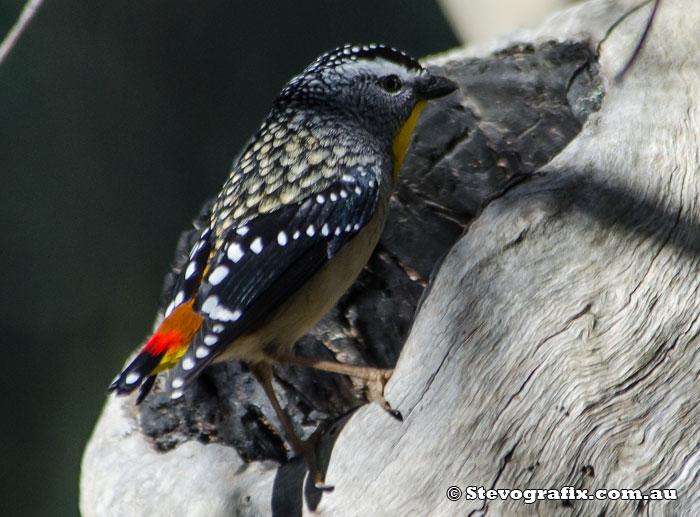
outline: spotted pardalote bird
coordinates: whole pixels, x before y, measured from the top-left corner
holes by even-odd
[[[244,360],[264,387],[297,454],[305,456],[315,485],[323,486],[312,448],[296,436],[278,403],[271,385],[271,363],[283,363],[307,366],[367,378],[375,398],[388,407],[381,393],[392,371],[298,357],[290,353],[295,342],[329,310],[359,274],[377,244],[386,219],[389,199],[418,116],[428,100],[449,94],[457,88],[451,80],[429,73],[414,59],[395,49],[380,45],[342,47],[320,57],[285,86],[273,104],[268,116],[244,149],[212,207],[186,262],[177,270],[171,296],[158,327],[134,359],[108,388],[122,395],[141,387],[140,400],[149,392],[158,373],[172,368],[168,382],[172,398],[179,398],[202,369],[216,360]]]

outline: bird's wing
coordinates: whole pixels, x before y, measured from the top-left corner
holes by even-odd
[[[173,376],[173,388],[177,390],[187,384],[203,368],[240,336],[254,329],[282,303],[303,285],[370,221],[377,207],[380,187],[374,174],[349,171],[323,191],[314,194],[294,204],[286,205],[276,211],[254,217],[238,228],[230,228],[224,238],[225,242],[212,259],[196,295],[193,308],[203,319],[202,325],[176,367]],[[189,293],[185,292],[181,298],[186,299]]]

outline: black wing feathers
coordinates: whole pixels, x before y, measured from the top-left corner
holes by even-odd
[[[230,228],[224,239],[226,243],[212,260],[206,277],[199,289],[193,308],[205,318],[202,325],[176,369],[174,377],[187,382],[235,339],[258,326],[277,307],[293,294],[367,224],[374,214],[379,196],[379,187],[374,174],[348,174],[323,191],[293,205],[287,205],[272,213],[259,215],[238,228]],[[182,384],[177,381],[175,389]]]

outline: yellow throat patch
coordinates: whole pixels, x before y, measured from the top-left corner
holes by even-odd
[[[393,178],[395,182],[405,155],[418,118],[421,112],[426,105],[428,101],[422,100],[417,103],[406,122],[398,129],[393,138],[392,143],[392,147],[394,162]]]

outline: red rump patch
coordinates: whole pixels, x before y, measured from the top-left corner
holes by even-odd
[[[183,344],[183,337],[181,333],[175,330],[171,330],[162,332],[158,331],[151,337],[144,347],[143,351],[155,356],[159,355],[162,353],[172,350],[173,348],[177,348]]]
[[[142,352],[157,357],[163,354],[156,371],[172,367],[183,354],[197,331],[201,325],[202,318],[192,310],[193,300],[176,307],[169,316],[162,321],[159,327],[143,348]]]

